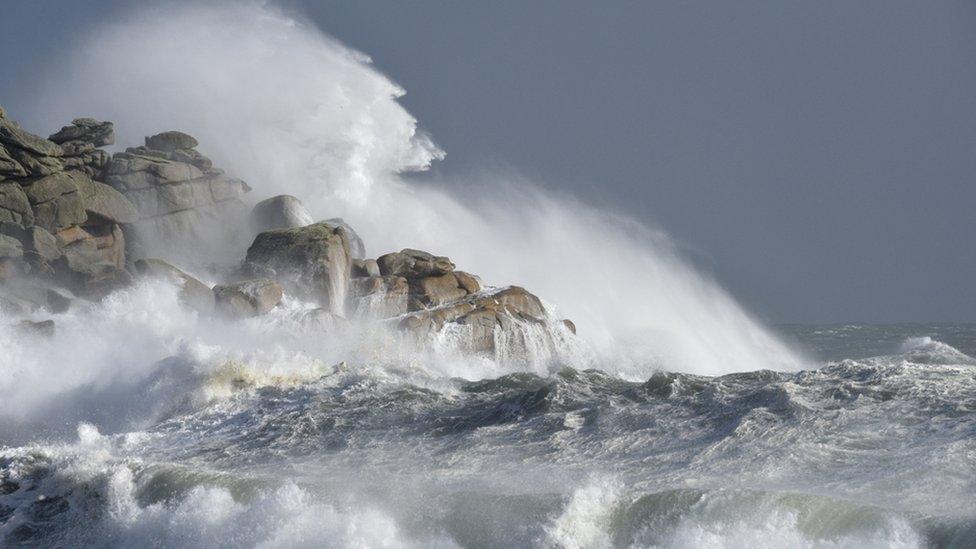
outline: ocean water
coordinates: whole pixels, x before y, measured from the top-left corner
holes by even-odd
[[[360,348],[341,347],[349,362],[330,362],[331,344],[306,344],[285,310],[231,329],[224,325],[208,334],[192,315],[181,314],[168,290],[143,285],[92,309],[90,314],[117,314],[142,357],[154,342],[171,355],[123,377],[109,364],[94,377],[60,380],[51,372],[27,372],[5,361],[4,379],[42,396],[4,405],[0,454],[0,546],[206,547],[973,547],[976,539],[976,325],[905,325],[783,326],[779,333],[810,354],[811,368],[795,372],[756,371],[710,376],[656,370],[639,381],[598,370],[571,366],[573,354],[550,356],[542,365],[462,364],[467,358],[449,353],[393,353],[388,334],[360,333],[343,341],[359,340]],[[34,342],[6,339],[3,348],[24,351],[22,366],[40,368],[27,353]],[[68,318],[49,349],[75,343]],[[126,352],[81,348],[100,360]],[[157,314],[132,313],[146,300],[156,303]],[[77,322],[96,331],[104,329],[79,311]],[[451,375],[450,364],[468,376]],[[92,368],[79,358],[78,369]]]

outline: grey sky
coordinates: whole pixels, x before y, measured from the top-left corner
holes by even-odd
[[[460,176],[483,167],[512,167],[547,185],[661,225],[688,246],[694,258],[753,310],[772,321],[976,321],[976,2],[920,2],[899,0],[841,1],[576,2],[341,2],[288,0],[283,3],[311,17],[321,28],[373,57],[377,66],[408,90],[402,101],[449,154],[434,175]],[[0,8],[0,102],[28,128],[32,124],[16,112],[29,101],[36,65],[57,56],[66,36],[87,32],[126,1],[5,1]]]

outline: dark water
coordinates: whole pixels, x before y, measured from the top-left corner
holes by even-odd
[[[905,326],[784,326],[781,331],[822,362],[818,368],[794,373],[755,371],[715,377],[661,371],[642,381],[625,381],[596,370],[560,369],[546,377],[518,372],[480,381],[441,379],[428,382],[341,367],[295,381],[235,378],[232,390],[202,401],[179,400],[142,428],[102,436],[93,425],[82,425],[73,440],[8,447],[0,451],[0,538],[5,546],[277,546],[652,547],[976,547],[976,344],[976,327],[959,325]],[[219,376],[195,369],[192,361],[175,359],[131,395],[136,399],[152,399],[167,387],[207,387]]]
[[[805,351],[820,361],[837,361],[845,359],[862,359],[876,356],[897,354],[903,343],[910,338],[928,337],[946,344],[969,356],[976,356],[976,324],[957,324],[898,324],[886,325],[864,324],[840,324],[810,325],[790,324],[775,326],[776,331],[788,342]]]

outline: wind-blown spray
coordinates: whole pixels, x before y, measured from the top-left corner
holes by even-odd
[[[543,192],[526,181],[504,176],[478,176],[477,185],[451,185],[478,191],[448,191],[437,186],[406,183],[398,174],[427,167],[444,155],[396,100],[404,91],[372,67],[365,56],[346,47],[314,28],[260,4],[183,6],[163,14],[145,8],[91,33],[53,73],[32,116],[54,127],[79,111],[116,122],[120,145],[138,143],[141,136],[168,129],[183,129],[199,137],[205,151],[253,185],[255,199],[285,192],[300,197],[319,218],[342,216],[362,234],[372,255],[414,246],[451,256],[461,268],[483,275],[488,283],[525,285],[578,324],[581,334],[599,350],[605,369],[644,378],[654,367],[711,374],[764,368],[793,369],[800,361],[710,280],[686,265],[666,235],[619,216]]]

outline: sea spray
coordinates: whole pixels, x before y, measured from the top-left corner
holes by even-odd
[[[426,249],[449,256],[464,269],[481,274],[490,285],[521,284],[558,306],[602,356],[602,368],[637,379],[658,368],[706,373],[798,368],[803,362],[743,310],[714,281],[690,268],[667,235],[616,214],[601,212],[569,198],[554,196],[519,178],[505,175],[479,176],[450,188],[406,182],[399,173],[426,168],[444,155],[396,100],[404,91],[372,67],[367,57],[342,45],[311,26],[262,3],[219,3],[136,9],[87,34],[50,73],[31,114],[36,124],[55,126],[80,111],[115,121],[120,143],[132,143],[153,132],[177,128],[197,136],[210,156],[252,184],[255,200],[282,192],[300,197],[317,219],[341,217],[353,225],[376,254],[408,247]],[[71,87],[70,103],[59,91]]]

